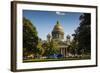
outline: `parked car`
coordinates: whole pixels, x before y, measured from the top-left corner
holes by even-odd
[[[57,54],[51,54],[47,56],[49,57],[47,58],[57,58]]]
[[[48,55],[48,58],[61,58],[65,57],[61,54],[52,54]]]
[[[57,57],[58,58],[62,58],[65,57],[61,54],[58,54]]]

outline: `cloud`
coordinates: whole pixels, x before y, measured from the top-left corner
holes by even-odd
[[[63,12],[61,12],[57,11],[56,14],[59,15],[67,15]]]

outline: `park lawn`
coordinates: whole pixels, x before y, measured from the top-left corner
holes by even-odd
[[[33,59],[23,60],[24,63],[29,62],[40,62],[53,61],[58,61],[71,60],[82,60],[91,59],[89,58],[48,58],[44,59]]]

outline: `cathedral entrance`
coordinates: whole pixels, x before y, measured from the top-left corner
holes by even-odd
[[[61,54],[65,57],[66,57],[68,53],[67,52],[67,48],[65,47],[61,48],[60,49],[60,54]]]

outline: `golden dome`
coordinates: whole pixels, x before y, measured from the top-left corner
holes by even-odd
[[[57,31],[64,34],[63,28],[60,24],[58,20],[56,24],[54,27],[53,31],[57,32],[55,31]]]

